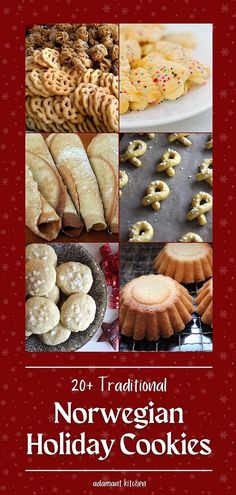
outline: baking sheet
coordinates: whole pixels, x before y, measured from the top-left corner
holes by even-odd
[[[124,153],[129,143],[137,138],[147,142],[147,151],[140,159],[143,164],[140,168],[134,167],[130,162],[120,163],[120,169],[125,170],[129,178],[129,182],[122,190],[122,195],[120,201],[120,241],[127,241],[129,228],[136,222],[140,220],[146,220],[151,224],[154,230],[154,235],[152,241],[169,242],[178,241],[186,232],[194,232],[200,235],[205,242],[212,242],[212,211],[206,214],[207,222],[206,226],[200,226],[196,220],[192,221],[186,220],[186,216],[191,207],[191,201],[194,194],[200,191],[212,194],[212,189],[209,184],[204,181],[199,182],[195,181],[195,174],[199,172],[199,166],[204,159],[212,156],[212,150],[206,150],[205,145],[209,135],[205,133],[191,133],[189,139],[193,142],[189,148],[176,141],[170,144],[167,139],[168,133],[157,133],[154,139],[150,140],[144,135],[127,133],[123,136],[120,142],[120,154]],[[147,185],[154,180],[162,180],[169,186],[170,190],[169,196],[162,202],[160,210],[155,212],[151,206],[145,207],[141,204],[146,192]],[[175,167],[175,176],[171,178],[164,172],[156,172],[156,166],[161,160],[161,155],[169,148],[179,151],[181,158],[181,163]]]

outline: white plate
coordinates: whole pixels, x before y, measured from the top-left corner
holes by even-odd
[[[121,116],[120,121],[120,131],[124,132],[145,131],[145,128],[153,127],[153,130],[161,131],[161,125],[170,124],[195,116],[211,108],[212,104],[212,76],[210,76],[206,84],[191,90],[187,94],[175,101],[165,101],[158,105],[153,104],[143,111],[133,111]],[[197,46],[193,51],[194,56],[210,67],[212,75],[212,24],[166,24],[166,34],[188,31],[193,34],[197,41]]]

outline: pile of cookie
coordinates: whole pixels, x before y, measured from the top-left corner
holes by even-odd
[[[88,266],[78,262],[69,262],[63,263],[57,266],[57,256],[54,250],[51,246],[44,244],[31,244],[26,247],[26,295],[27,299],[26,304],[26,338],[30,337],[32,334],[37,335],[44,344],[54,346],[64,342],[70,338],[71,332],[85,331],[94,320],[96,311],[96,304],[93,298],[88,294],[93,284],[93,278],[91,270]]]
[[[95,25],[82,25],[58,24],[53,26],[35,26],[27,32],[26,41],[26,126],[28,130],[50,132],[118,132],[118,29],[116,25],[105,24]]]
[[[120,113],[124,114],[129,111],[138,111],[145,110],[150,104],[159,104],[166,100],[174,101],[178,99],[194,88],[206,84],[210,74],[210,68],[195,57],[193,49],[198,45],[191,32],[184,32],[165,34],[165,27],[161,24],[139,24],[137,29],[137,24],[121,24],[120,29]]]

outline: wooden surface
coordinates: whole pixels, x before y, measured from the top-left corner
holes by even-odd
[[[50,242],[67,243],[81,243],[81,242],[85,243],[87,242],[92,243],[119,242],[119,234],[114,234],[110,235],[107,231],[97,231],[99,232],[93,231],[89,232],[89,233],[84,230],[80,237],[70,237],[63,234],[63,232],[60,232],[57,238]],[[35,243],[40,242],[41,243],[45,243],[49,242],[33,233],[26,227],[25,230],[25,238],[26,244]]]
[[[55,242],[65,243],[82,242],[101,243],[106,242],[119,242],[119,234],[114,234],[110,235],[107,231],[97,231],[93,230],[87,233],[85,228],[82,233],[79,237],[71,237],[67,236],[61,231],[56,239],[51,242]],[[25,240],[26,244],[38,242],[46,243],[47,241],[38,236],[37,236],[26,227],[25,230]],[[98,133],[78,133],[78,134],[82,141],[86,150],[92,140]],[[41,133],[45,140],[48,137],[49,133]]]

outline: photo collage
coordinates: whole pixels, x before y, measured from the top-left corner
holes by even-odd
[[[27,352],[210,352],[213,348],[212,313],[213,297],[213,251],[212,246],[213,198],[212,71],[212,24],[68,24],[28,25],[25,35],[25,255],[26,307],[25,348]]]

